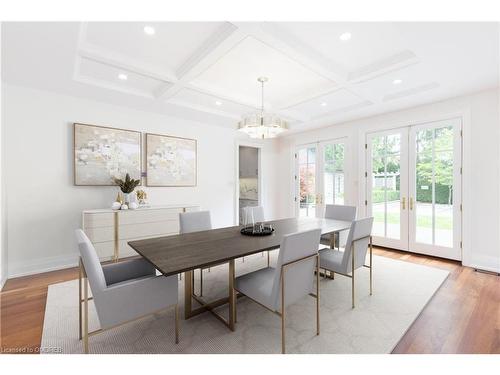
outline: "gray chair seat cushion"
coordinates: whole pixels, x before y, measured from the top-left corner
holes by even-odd
[[[267,307],[274,310],[272,299],[272,293],[275,274],[275,268],[269,267],[240,276],[235,279],[235,285],[236,289],[245,295]]]
[[[134,279],[139,279],[139,278],[156,276],[155,268],[150,263],[143,259],[132,259],[114,263],[103,265],[103,270],[107,286],[115,285],[124,281],[128,281]]]
[[[345,252],[331,249],[324,249],[319,251],[320,257],[320,268],[325,268],[332,271],[342,273],[342,260]]]

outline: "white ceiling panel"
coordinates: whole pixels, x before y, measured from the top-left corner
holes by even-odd
[[[299,97],[312,96],[318,92],[334,86],[334,82],[318,74],[293,60],[284,54],[253,37],[247,37],[204,72],[192,81],[192,85],[219,95],[230,95],[239,101],[256,106],[260,105],[261,89],[257,78],[261,76],[269,77],[269,81],[265,86],[265,101],[267,105],[276,106]]]
[[[216,96],[203,93],[196,90],[186,88],[181,90],[168,100],[169,103],[175,104],[208,112],[215,113],[237,119],[239,119],[242,114],[251,112],[257,110],[254,108],[239,104],[227,99],[223,99]]]
[[[103,87],[148,97],[154,98],[158,89],[167,87],[172,84],[167,82],[110,65],[85,58],[78,58],[79,62],[75,74],[75,79],[87,83],[99,85]]]
[[[362,82],[361,83],[353,84],[352,87],[363,96],[373,98],[374,100],[381,101],[384,97],[393,95],[399,92],[408,90],[421,85],[435,81],[439,77],[436,77],[436,73],[427,70],[425,66],[421,64],[418,64],[390,72]]]
[[[306,115],[310,119],[321,117],[328,114],[349,109],[350,108],[356,108],[362,105],[367,105],[371,104],[361,97],[345,89],[340,89],[326,95],[320,96],[315,98],[287,108],[288,111],[292,111],[294,113]]]
[[[335,22],[296,22],[290,23],[286,22],[278,24],[291,35],[320,53],[348,71],[354,71],[360,69],[377,61],[383,60],[409,48],[400,37],[397,29],[393,23],[384,23],[362,22],[355,23]],[[351,37],[348,41],[339,39],[344,33],[349,33]]]
[[[101,48],[103,50],[118,54],[135,61],[140,61],[148,65],[165,68],[169,70],[175,71],[194,54],[197,50],[201,48],[208,39],[222,27],[223,23],[219,22],[116,22],[112,23],[106,22],[91,22],[86,24],[83,37],[83,43]],[[145,26],[154,28],[154,35],[149,35],[144,32]]]

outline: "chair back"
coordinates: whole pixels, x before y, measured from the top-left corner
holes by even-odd
[[[285,299],[285,307],[293,303],[307,295],[313,291],[314,271],[316,264],[316,258],[312,257],[306,260],[290,264],[289,263],[317,254],[318,250],[321,233],[320,228],[311,230],[285,235],[281,243],[274,277],[272,295],[272,302],[276,311],[281,310],[281,275],[284,265]]]
[[[356,206],[336,205],[332,204],[328,204],[325,209],[325,213],[324,217],[328,219],[332,219],[346,221],[351,221],[355,220],[356,216]]]
[[[265,221],[264,212],[264,208],[261,206],[256,206],[254,207],[244,207],[243,210],[243,219],[244,217],[246,223],[248,224],[249,223],[249,219],[253,213],[253,219],[255,223],[259,222],[263,222]]]
[[[94,295],[96,295],[105,290],[107,286],[103,269],[95,249],[93,245],[82,229],[76,229],[75,234],[79,250],[91,289]]]
[[[349,232],[342,260],[342,270],[347,274],[352,271],[352,253],[354,250],[354,268],[356,269],[363,266],[364,264],[369,244],[373,221],[373,217],[369,217],[367,218],[359,219],[352,222]]]
[[[208,230],[212,229],[210,211],[195,211],[193,212],[179,213],[180,227],[180,233],[187,233]]]

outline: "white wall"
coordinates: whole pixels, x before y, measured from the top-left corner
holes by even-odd
[[[287,136],[280,140],[280,185],[286,192],[278,204],[281,216],[294,216],[293,166],[291,157],[297,145],[335,138],[346,137],[350,153],[348,158],[351,168],[345,192],[350,194],[345,201],[357,205],[360,213],[364,213],[364,181],[363,174],[365,170],[364,152],[365,132],[392,128],[441,119],[451,116],[462,116],[464,125],[463,156],[463,200],[464,204],[463,219],[463,265],[500,272],[500,240],[498,236],[498,230],[500,223],[499,170],[494,161],[500,158],[499,139],[500,135],[499,102],[499,89],[494,89],[471,95],[459,97],[440,102],[340,124],[333,126]]]
[[[81,225],[81,210],[86,209],[108,207],[116,195],[117,187],[82,187],[73,185],[72,122],[80,122],[198,139],[198,186],[183,188],[159,188],[146,187],[150,201],[154,204],[194,203],[212,211],[214,227],[233,225],[234,221],[235,180],[235,155],[236,139],[240,136],[235,130],[182,120],[170,117],[53,93],[3,84],[3,101],[6,145],[5,154],[6,160],[5,177],[7,193],[8,251],[9,277],[65,267],[76,264],[76,249],[73,238],[73,230]],[[272,167],[275,141],[265,143],[262,155],[266,168],[262,170],[264,180],[273,180]],[[269,212],[274,214],[276,210],[273,206],[275,190],[267,185],[263,192],[263,200]]]
[[[4,184],[5,180],[4,175],[4,162],[5,158],[3,157],[4,151],[4,131],[3,112],[0,106],[0,180],[0,290],[2,289],[7,277],[7,265],[6,226],[5,213],[6,215],[5,204],[5,193]],[[0,103],[2,98],[2,82],[0,78]],[[0,72],[2,71],[1,66],[1,56],[2,52],[0,49]],[[1,32],[2,28],[0,23],[0,41],[1,39]]]

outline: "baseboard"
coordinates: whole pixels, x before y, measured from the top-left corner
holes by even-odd
[[[479,266],[472,264],[467,266],[476,269],[474,270],[483,271],[489,273],[496,274],[500,274],[500,269],[486,266]]]
[[[8,272],[8,279],[25,276],[68,268],[75,267],[78,265],[78,254],[70,254],[72,255],[59,256],[34,260],[21,263],[9,263]]]

